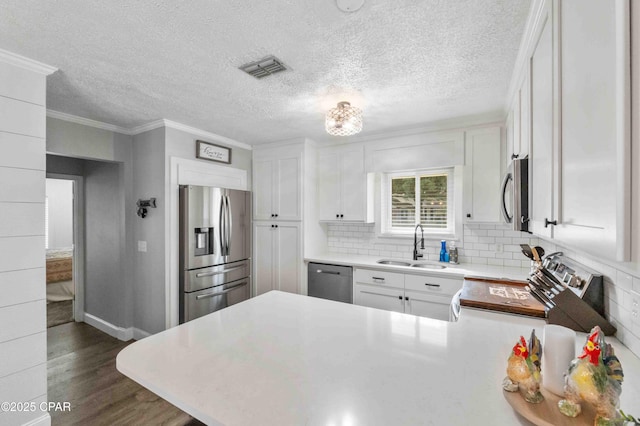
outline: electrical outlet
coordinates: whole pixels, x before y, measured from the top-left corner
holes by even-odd
[[[503,245],[504,244],[499,243],[495,244],[495,251],[498,253],[502,253],[504,249]]]
[[[138,251],[141,252],[147,252],[147,242],[145,241],[138,241]]]

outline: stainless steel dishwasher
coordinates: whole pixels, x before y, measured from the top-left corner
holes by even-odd
[[[352,275],[353,277],[352,267],[313,263],[308,263],[308,295],[314,297],[349,303],[353,303],[353,288]]]

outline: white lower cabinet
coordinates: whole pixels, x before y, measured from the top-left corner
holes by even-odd
[[[445,278],[437,276],[405,274],[366,269],[356,269],[354,275],[354,304],[397,312],[402,312],[446,321],[450,320],[450,306],[453,296],[462,286],[462,279]]]
[[[254,243],[254,263],[253,280],[255,289],[254,294],[259,295],[272,290],[277,290],[300,294],[300,284],[302,277],[302,271],[301,226],[299,222],[261,222],[255,221],[253,233]]]

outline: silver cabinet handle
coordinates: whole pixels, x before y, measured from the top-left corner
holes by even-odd
[[[340,275],[340,272],[332,271],[327,271],[320,269],[319,269],[315,272],[320,273],[336,275]]]
[[[220,292],[216,292],[203,295],[196,296],[196,300],[199,300],[224,295],[237,288],[247,285],[247,281],[243,283],[239,284],[228,288]]]
[[[239,266],[219,271],[205,272],[196,274],[197,279],[198,278],[216,275],[222,274],[234,271],[240,269],[245,268],[245,266]]]
[[[376,280],[381,281],[385,281],[385,278],[381,277],[372,277],[372,278],[375,282]]]
[[[425,286],[437,288],[441,287],[440,286],[439,284],[435,284],[425,283]]]

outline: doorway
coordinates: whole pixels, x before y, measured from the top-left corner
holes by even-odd
[[[81,202],[82,198],[82,176],[47,174],[46,185],[45,214],[46,283],[47,328],[74,321],[83,321],[84,312],[83,281],[82,270],[83,261],[82,250],[83,242]]]

